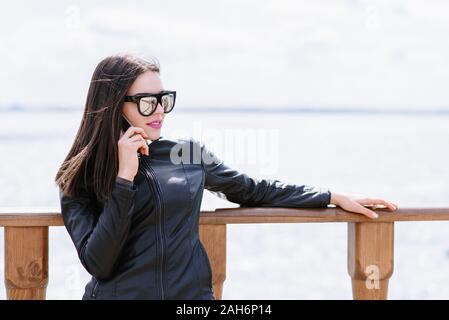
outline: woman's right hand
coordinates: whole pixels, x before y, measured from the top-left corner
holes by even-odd
[[[138,168],[139,163],[137,153],[139,149],[142,154],[149,155],[149,148],[145,139],[149,137],[142,128],[130,126],[123,134],[123,130],[121,130],[120,135],[118,142],[118,153],[119,165],[118,176],[128,180],[133,181],[136,174],[137,174]]]

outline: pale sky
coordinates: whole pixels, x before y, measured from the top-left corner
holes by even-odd
[[[128,52],[157,57],[161,63],[162,77],[166,89],[178,90],[178,107],[274,106],[408,108],[449,108],[449,1],[422,1],[412,0],[364,1],[318,0],[304,1],[126,1],[42,1],[16,1],[4,3],[0,15],[0,30],[1,48],[0,107],[13,105],[34,106],[83,106],[90,78],[96,65],[103,57],[118,52]]]

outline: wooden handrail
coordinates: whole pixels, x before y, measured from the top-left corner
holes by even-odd
[[[449,220],[449,207],[410,207],[400,208],[393,212],[383,209],[375,209],[379,214],[379,218],[374,220],[367,218],[362,215],[350,213],[337,207],[330,206],[326,208],[301,209],[295,208],[257,207],[220,208],[213,211],[202,211],[200,215],[200,222],[203,224],[230,224],[275,223],[296,223],[355,222],[373,222],[377,223],[382,222],[409,221],[440,221]],[[62,218],[59,209],[51,208],[32,208],[28,209],[20,208],[0,208],[0,226],[63,226]]]
[[[200,238],[208,253],[212,268],[214,293],[217,299],[221,299],[226,273],[226,224],[257,223],[309,223],[344,222],[348,224],[348,272],[351,278],[354,299],[387,299],[388,283],[393,272],[394,258],[394,222],[449,220],[449,207],[417,207],[401,208],[393,212],[381,209],[376,210],[380,218],[373,220],[357,214],[353,214],[336,207],[331,206],[323,209],[309,209],[262,207],[223,208],[212,211],[203,211],[200,215]],[[8,299],[45,299],[48,280],[48,226],[63,226],[62,216],[57,208],[0,208],[0,226],[5,227],[5,283]]]

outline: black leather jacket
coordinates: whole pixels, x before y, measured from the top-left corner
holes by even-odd
[[[231,168],[205,147],[204,143],[192,138],[172,140],[161,137],[149,144],[150,156],[139,155],[139,170],[133,182],[117,177],[110,198],[104,203],[94,202],[90,196],[71,198],[59,191],[61,210],[65,226],[76,248],[81,263],[92,277],[86,285],[82,299],[214,299],[213,293],[211,267],[206,251],[199,239],[199,215],[204,188],[223,198],[242,206],[289,207],[326,207],[330,202],[330,190],[304,185],[287,184],[278,180],[256,179]]]

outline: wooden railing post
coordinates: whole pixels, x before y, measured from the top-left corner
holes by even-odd
[[[12,300],[20,299],[21,300],[44,300],[46,296],[46,289],[48,282],[48,226],[30,227],[13,227],[9,226],[5,228],[4,242],[5,248],[5,283],[7,295],[7,299]]]
[[[388,282],[393,272],[394,260],[394,222],[348,222],[348,271],[352,281],[352,290],[354,299],[373,300],[383,300],[387,299],[388,293]]]
[[[216,225],[212,224],[209,225],[205,224],[200,224],[199,230],[200,238],[207,252],[212,268],[212,280],[215,299],[220,300],[222,299],[223,288],[223,284],[226,278],[226,224],[220,224]]]

